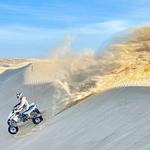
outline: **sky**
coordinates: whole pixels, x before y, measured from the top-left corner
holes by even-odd
[[[45,57],[50,54],[56,48],[62,46],[64,41],[68,38],[72,45],[70,46],[73,51],[84,51],[84,49],[91,49],[95,51],[99,50],[102,45],[108,40],[115,35],[120,33],[121,31],[137,26],[146,25],[150,23],[150,0],[0,0],[0,57],[41,57]],[[61,51],[61,48],[58,49]]]

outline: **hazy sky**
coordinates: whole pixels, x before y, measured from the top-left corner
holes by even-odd
[[[109,38],[118,32],[131,27],[139,25],[148,24],[150,21],[150,0],[0,0],[0,57],[42,57],[47,55],[54,48],[61,45],[66,37],[72,39],[72,48],[77,51],[79,51],[85,48],[91,48],[96,50]]]

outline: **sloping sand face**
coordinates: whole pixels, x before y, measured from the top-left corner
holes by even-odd
[[[46,72],[38,72],[39,67],[43,68],[42,63],[38,68],[39,61],[35,67],[33,63],[18,69],[9,70],[0,75],[0,91],[1,89],[0,100],[1,103],[0,108],[1,119],[0,124],[1,133],[0,131],[0,149],[9,150],[16,149],[20,150],[25,149],[49,149],[56,150],[63,149],[65,150],[76,149],[80,150],[85,149],[89,150],[110,149],[121,150],[119,149],[140,150],[149,148],[149,131],[150,103],[149,99],[150,95],[150,89],[147,87],[138,87],[116,88],[92,97],[61,113],[54,117],[53,114],[57,108],[65,108],[65,98],[67,93],[65,85],[57,84],[56,83],[53,76],[43,76]],[[18,134],[14,136],[10,135],[7,130],[7,117],[13,105],[17,103],[15,95],[17,90],[23,91],[29,100],[29,102],[36,102],[43,114],[44,120],[40,125],[36,126],[30,122],[21,127]],[[32,82],[33,75],[34,73],[35,80],[40,82]],[[84,98],[82,94],[80,98]]]
[[[36,67],[34,71],[31,64],[27,66],[17,69],[7,71],[0,76],[1,85],[0,86],[1,91],[0,98],[1,103],[0,108],[1,119],[0,124],[0,149],[9,150],[15,149],[19,150],[28,149],[38,149],[67,150],[74,149],[81,150],[85,149],[89,150],[110,149],[121,150],[119,149],[144,150],[150,148],[149,142],[150,138],[149,132],[150,114],[150,87],[138,87],[116,88],[102,93],[96,96],[93,96],[71,108],[53,117],[54,106],[62,107],[65,101],[61,101],[62,104],[59,103],[55,104],[57,98],[55,96],[64,98],[67,92],[63,94],[63,88],[60,88],[60,85],[50,81],[55,77],[42,77],[43,72],[36,74]],[[40,125],[36,126],[30,122],[21,127],[17,135],[13,136],[8,133],[7,128],[7,117],[13,105],[17,102],[15,96],[17,90],[23,91],[29,100],[29,102],[35,102],[43,112],[44,120]],[[28,81],[32,81],[30,76],[34,74],[36,81],[40,77],[40,82],[25,82],[29,79]],[[42,82],[44,78],[44,82]]]
[[[81,150],[85,149],[90,150],[97,150],[101,149],[103,150],[107,149],[122,150],[128,149],[129,150],[145,150],[150,148],[150,134],[149,132],[150,128],[149,124],[150,124],[150,87],[128,87],[126,88],[119,88],[113,89],[93,97],[89,98],[85,101],[80,103],[73,107],[63,112],[57,116],[49,120],[45,121],[41,124],[37,126],[30,125],[23,127],[24,132],[20,133],[15,136],[9,135],[7,131],[7,126],[5,123],[5,118],[8,111],[7,103],[3,102],[3,110],[1,106],[1,114],[2,118],[0,123],[1,133],[0,139],[1,143],[0,148],[8,150],[15,149],[19,150],[32,149],[36,149],[67,150],[74,149]]]

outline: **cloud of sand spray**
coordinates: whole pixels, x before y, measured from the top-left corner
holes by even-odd
[[[116,65],[112,63],[112,61],[108,58],[104,56],[103,57],[95,56],[92,50],[90,49],[86,49],[82,50],[82,53],[78,53],[78,54],[71,53],[71,40],[67,38],[67,39],[64,40],[64,44],[62,44],[62,49],[61,47],[55,48],[53,53],[53,57],[51,57],[45,62],[37,64],[35,63],[33,66],[33,70],[31,75],[31,71],[27,77],[28,77],[30,81],[36,80],[35,83],[40,83],[53,82],[54,88],[55,89],[56,89],[55,93],[52,93],[53,97],[52,108],[53,115],[54,115],[72,105],[76,103],[82,99],[97,92],[100,88],[101,90],[104,88],[108,87],[108,80],[110,85],[112,83],[111,79],[109,75],[112,74],[111,71],[116,68]],[[106,83],[106,79],[107,77],[107,81]],[[27,82],[30,83],[32,82]]]
[[[47,82],[53,82],[55,87],[56,91],[53,95],[53,105],[52,107],[53,111],[53,115],[58,113],[90,95],[103,91],[110,88],[121,86],[127,86],[137,82],[149,79],[150,73],[148,70],[150,70],[148,65],[150,60],[149,45],[149,38],[144,36],[141,32],[136,39],[134,38],[130,40],[119,43],[114,44],[109,46],[108,51],[103,54],[99,56],[89,52],[86,50],[82,53],[78,54],[71,53],[72,50],[71,45],[71,40],[67,39],[62,46],[55,49],[54,53],[56,57],[49,58],[47,62],[48,68],[45,73],[39,69],[41,74],[46,83],[46,80],[45,74],[48,75]],[[34,78],[40,72],[36,72]],[[45,66],[43,62],[42,70]],[[140,38],[139,35],[142,35]]]
[[[70,51],[71,51],[71,47],[72,39],[71,37],[66,37],[63,42],[60,46],[53,49],[52,48],[52,53],[50,58],[58,58],[58,59],[62,57],[64,57],[68,55],[69,55]]]
[[[137,29],[130,34],[129,38],[121,38],[125,41],[117,42],[119,43],[114,43],[108,47],[106,52],[102,56],[88,55],[84,55],[76,56],[70,60],[68,59],[69,64],[68,71],[69,75],[67,79],[65,80],[69,88],[73,98],[70,100],[69,98],[67,104],[72,103],[76,101],[83,99],[89,95],[103,91],[110,88],[121,86],[136,86],[140,85],[140,86],[149,84],[150,78],[150,62],[149,64],[150,56],[150,30],[150,26],[145,28]]]
[[[92,64],[94,64],[94,52],[93,50],[88,48],[84,49],[77,53],[72,48],[72,38],[68,38],[68,36],[64,41],[62,45],[60,47],[53,49],[52,55],[49,59],[50,65],[56,65],[57,63],[58,70],[56,70],[62,72],[58,75],[54,77],[56,77],[53,81],[58,88],[56,94],[54,95],[53,102],[53,108],[54,112],[57,108],[67,108],[65,107],[71,104],[71,100],[73,102],[83,97],[82,94],[87,95],[87,91],[84,91],[81,95],[81,89],[79,88],[83,88],[84,84],[82,82],[83,79],[88,77],[88,73],[87,75],[84,75],[84,70],[85,70]],[[80,72],[82,72],[83,70],[83,74],[81,78],[80,76]],[[79,83],[81,87],[77,87]],[[65,95],[63,91],[67,92],[66,93]],[[60,105],[64,105],[65,106],[60,106]]]

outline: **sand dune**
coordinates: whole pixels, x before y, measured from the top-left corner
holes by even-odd
[[[1,140],[0,148],[8,150],[15,149],[19,150],[28,149],[46,149],[57,150],[62,149],[66,150],[75,149],[81,150],[85,149],[89,150],[110,149],[121,150],[119,149],[138,150],[144,150],[149,149],[150,145],[149,143],[150,137],[149,129],[150,119],[150,99],[149,101],[150,93],[150,87],[129,87],[127,88],[119,88],[113,89],[87,99],[86,101],[82,102],[71,108],[65,111],[51,119],[45,121],[40,125],[36,126],[29,125],[23,128],[18,135],[12,136],[7,133],[7,127],[5,123],[8,111],[11,105],[10,103],[3,102],[3,109],[1,106],[1,115],[2,117],[0,125],[1,127],[1,131],[0,142]],[[43,102],[39,102],[40,105]]]
[[[150,141],[149,127],[150,119],[150,87],[150,71],[149,34],[150,28],[147,27],[142,29],[138,29],[134,38],[122,43],[115,44],[110,47],[109,51],[102,56],[89,55],[64,57],[39,60],[40,59],[0,59],[0,117],[0,149],[9,150],[41,149],[60,150],[114,150],[146,150],[150,149],[149,141]],[[43,113],[44,121],[39,125],[35,126],[30,122],[21,127],[17,135],[13,136],[8,133],[7,128],[7,117],[13,105],[17,103],[15,94],[18,90],[23,92],[30,102],[35,102]]]

